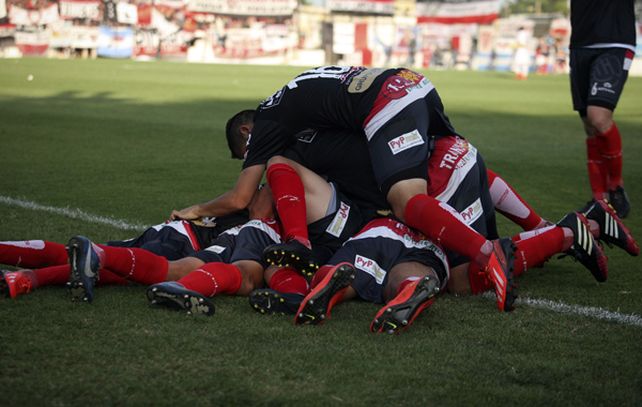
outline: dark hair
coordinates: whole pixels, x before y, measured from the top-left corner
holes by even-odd
[[[255,111],[253,110],[242,110],[234,115],[227,121],[225,131],[228,144],[232,158],[240,159],[244,159],[243,148],[245,147],[246,141],[242,133],[241,135],[240,127],[245,124],[252,123]]]

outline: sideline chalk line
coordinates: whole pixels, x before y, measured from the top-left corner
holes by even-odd
[[[524,305],[568,315],[578,315],[604,321],[619,323],[619,324],[642,327],[642,317],[635,314],[625,314],[607,310],[602,308],[577,305],[572,305],[561,302],[544,299],[540,299],[525,297],[519,297],[516,301],[516,305]],[[126,221],[88,213],[77,208],[71,208],[67,207],[63,208],[44,205],[31,201],[4,196],[0,195],[0,204],[5,204],[11,206],[15,206],[27,209],[47,212],[92,223],[104,224],[124,230],[140,231],[144,230],[147,226],[140,224],[133,224]],[[485,293],[484,297],[494,300],[494,295],[490,293]]]

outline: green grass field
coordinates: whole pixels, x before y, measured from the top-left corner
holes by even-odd
[[[608,283],[597,284],[588,271],[568,258],[549,261],[544,268],[530,270],[520,281],[521,298],[548,300],[569,306],[566,313],[523,303],[511,314],[499,314],[492,299],[442,297],[400,336],[372,335],[367,328],[379,307],[358,301],[337,307],[325,326],[296,328],[288,317],[266,317],[252,311],[245,298],[215,297],[217,312],[212,318],[189,317],[180,313],[148,308],[142,286],[100,288],[92,305],[70,303],[62,287],[46,287],[14,300],[0,298],[0,405],[383,405],[591,405],[642,405],[642,261],[615,249],[608,249],[610,272]],[[21,60],[0,60],[0,240],[42,239],[65,242],[76,233],[101,241],[131,237],[136,233],[35,208],[15,206],[16,199],[48,207],[76,209],[134,224],[151,225],[166,219],[172,209],[211,199],[232,186],[241,164],[230,159],[223,134],[225,119],[242,108],[252,108],[302,69],[298,68],[196,65],[105,60]],[[438,88],[454,125],[480,149],[490,167],[505,177],[546,217],[554,221],[583,204],[589,196],[585,165],[584,138],[579,120],[572,110],[567,76],[532,77],[523,82],[514,81],[509,73],[433,72],[428,75]],[[615,116],[623,136],[626,187],[634,206],[626,224],[642,240],[642,78],[630,78]],[[518,230],[502,221],[501,232],[508,236]],[[597,316],[609,310],[617,317],[609,322]],[[591,307],[586,315],[578,315],[578,307]]]

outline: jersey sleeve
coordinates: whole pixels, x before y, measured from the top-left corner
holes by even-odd
[[[270,120],[258,120],[254,122],[254,126],[247,144],[246,153],[243,165],[243,169],[252,166],[262,164],[266,164],[269,159],[274,156],[282,153],[286,146],[289,136],[287,132],[278,122]]]

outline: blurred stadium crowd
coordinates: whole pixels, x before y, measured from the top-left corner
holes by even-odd
[[[517,69],[516,64],[527,65],[529,72],[548,73],[567,72],[570,28],[568,18],[562,14],[534,14],[500,17],[502,0],[327,0],[323,3],[292,0],[0,0],[0,56],[5,58],[38,55],[52,57],[88,57],[179,60],[192,62],[312,65],[335,64],[398,66],[508,71]],[[638,55],[642,56],[642,25],[638,25]]]

